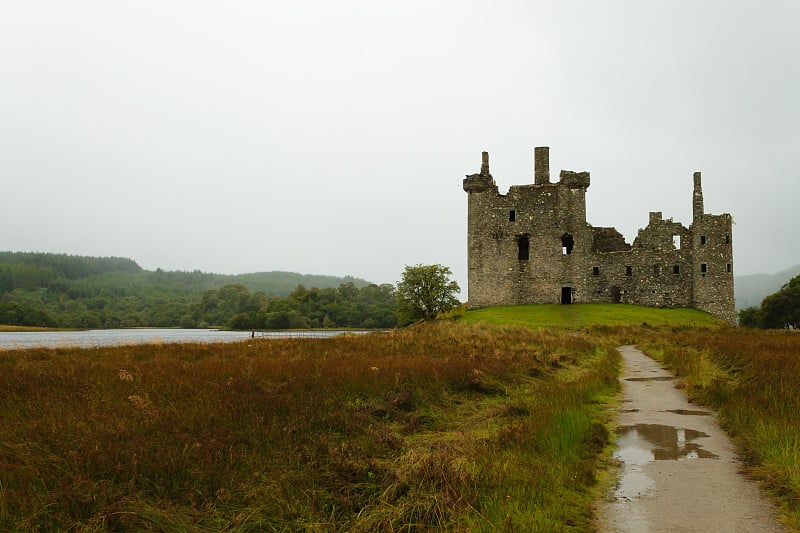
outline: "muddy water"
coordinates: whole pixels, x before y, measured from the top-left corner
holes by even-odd
[[[618,411],[617,448],[614,454],[620,465],[617,484],[600,507],[600,530],[608,532],[713,531],[749,532],[785,531],[776,522],[774,510],[763,498],[754,485],[738,474],[741,467],[730,442],[720,428],[713,413],[690,404],[683,393],[674,387],[675,378],[634,347],[626,346],[619,349],[625,363],[622,406]]]

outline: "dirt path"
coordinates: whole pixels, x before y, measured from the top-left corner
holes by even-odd
[[[688,403],[685,395],[673,385],[674,377],[635,347],[624,346],[618,349],[624,358],[623,385],[623,399],[618,416],[619,431],[615,455],[622,463],[619,473],[619,483],[602,505],[600,530],[610,532],[760,532],[787,531],[777,522],[775,510],[762,496],[754,484],[739,474],[740,462],[736,459],[733,446],[718,424],[715,415],[707,409]]]

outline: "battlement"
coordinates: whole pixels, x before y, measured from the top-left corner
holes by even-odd
[[[590,172],[575,172],[562,170],[560,174],[560,183],[570,188],[581,188],[585,189],[589,187],[590,181]]]

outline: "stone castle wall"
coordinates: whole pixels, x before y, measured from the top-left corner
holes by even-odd
[[[551,183],[549,177],[549,150],[536,147],[534,184],[511,186],[507,194],[501,195],[489,171],[488,153],[484,152],[481,173],[466,176],[462,185],[468,194],[468,281],[469,307],[474,308],[501,305],[540,303],[600,303],[617,302],[660,307],[697,307],[733,324],[734,318],[731,225],[731,216],[704,214],[700,174],[696,173],[693,199],[694,217],[689,229],[670,219],[664,220],[660,212],[651,212],[648,226],[640,230],[632,246],[613,228],[594,228],[586,222],[585,195],[590,183],[589,172],[561,171],[558,182]]]

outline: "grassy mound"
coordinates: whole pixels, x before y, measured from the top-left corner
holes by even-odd
[[[505,306],[486,308],[468,311],[462,316],[467,323],[486,322],[497,324],[514,325],[535,328],[548,328],[553,327],[577,330],[596,325],[608,325],[612,326],[627,325],[673,326],[721,326],[722,321],[705,312],[689,308],[655,308],[624,304],[576,304],[568,305],[549,304],[539,305]]]

